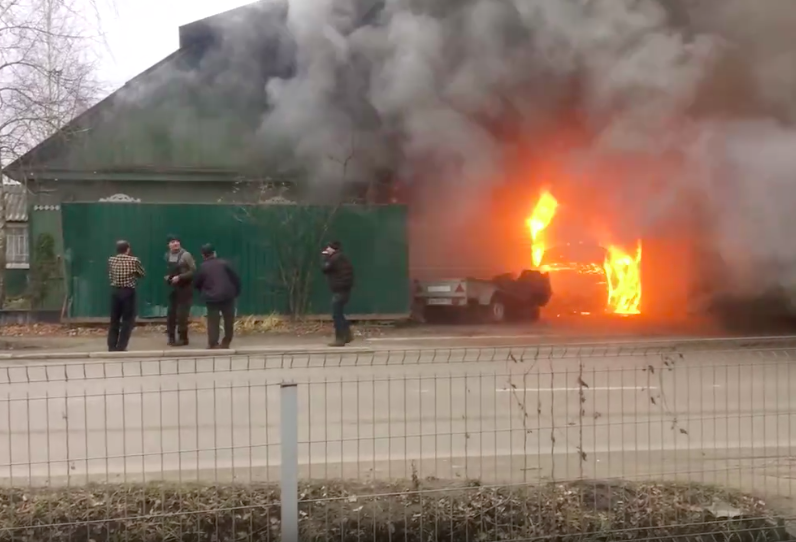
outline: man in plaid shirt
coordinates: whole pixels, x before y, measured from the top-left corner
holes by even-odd
[[[116,243],[116,254],[108,259],[108,270],[111,289],[111,312],[108,336],[108,351],[126,351],[129,340],[135,323],[136,313],[136,292],[137,280],[145,276],[145,271],[139,259],[131,255],[131,250],[129,242],[121,240]]]

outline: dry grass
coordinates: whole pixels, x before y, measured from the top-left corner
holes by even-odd
[[[104,326],[71,326],[62,324],[58,324],[36,323],[38,324],[11,325],[0,326],[0,336],[11,337],[85,337],[102,336],[107,334],[107,328]]]
[[[306,484],[300,488],[300,520],[301,540],[315,541],[366,542],[451,540],[456,541],[508,540],[605,541],[636,540],[729,541],[774,541],[791,539],[762,501],[745,495],[704,486],[645,483],[633,484],[589,482],[544,485],[540,487],[486,488],[474,483],[456,486],[443,482],[423,483],[416,480],[405,484],[366,485],[337,482]],[[279,493],[277,487],[261,485],[175,487],[166,485],[116,486],[59,489],[0,491],[0,540],[96,541],[134,540],[139,541],[183,540],[187,541],[280,540],[280,516]]]
[[[296,320],[277,314],[268,315],[252,315],[237,317],[235,323],[235,334],[239,336],[244,335],[276,334],[283,335],[307,335],[324,333],[331,329],[331,323],[306,320]],[[191,323],[191,328],[197,331],[205,332],[207,328],[207,322],[206,317]]]
[[[243,334],[265,333],[278,331],[286,327],[287,322],[285,318],[276,314],[272,314],[264,317],[251,316],[247,316],[237,319],[235,323],[235,332]]]
[[[5,310],[14,310],[18,311],[31,309],[31,302],[27,297],[22,296],[18,297],[6,298],[5,304],[2,308]]]

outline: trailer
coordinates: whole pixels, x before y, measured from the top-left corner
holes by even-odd
[[[508,320],[535,320],[539,318],[541,308],[548,304],[552,295],[552,291],[549,274],[533,270],[524,270],[516,277],[509,273],[497,276],[490,280],[485,279],[469,278],[415,281],[415,303],[426,321],[442,321],[463,314],[477,317],[481,321],[499,323]]]

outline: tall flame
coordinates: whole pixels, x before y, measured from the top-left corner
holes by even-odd
[[[606,312],[622,315],[631,315],[640,314],[640,309],[642,289],[641,276],[641,259],[642,255],[641,240],[637,244],[637,248],[633,256],[616,245],[609,245],[606,250],[606,257],[603,263],[603,271],[606,278],[608,298]],[[543,191],[530,217],[526,219],[526,224],[530,231],[532,243],[532,259],[534,267],[540,267],[542,259],[547,248],[543,234],[555,216],[559,204],[549,191]]]
[[[609,246],[604,264],[604,269],[606,276],[608,288],[608,311],[616,314],[627,315],[640,314],[640,307],[642,290],[640,273],[642,252],[641,241],[638,241],[635,257],[615,246]]]
[[[545,242],[542,233],[548,226],[554,217],[558,206],[558,202],[548,191],[544,191],[541,195],[531,215],[526,221],[526,223],[530,231],[532,243],[532,257],[534,267],[539,267],[541,263],[545,250]]]

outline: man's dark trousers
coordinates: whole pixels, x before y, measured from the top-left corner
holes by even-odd
[[[348,341],[350,340],[350,325],[345,317],[344,312],[345,307],[349,300],[350,296],[350,292],[334,292],[332,298],[332,316],[336,337]]]
[[[108,335],[108,347],[109,351],[126,351],[135,322],[136,316],[136,290],[133,288],[122,288],[114,287],[112,289],[111,300],[110,323]]]
[[[223,347],[229,347],[233,339],[233,335],[235,316],[235,303],[233,299],[225,302],[206,302],[207,310],[208,342],[208,347],[215,347],[219,345],[220,325],[221,318],[223,317],[224,327],[224,338],[220,345]]]
[[[180,341],[188,341],[188,320],[193,299],[193,293],[190,287],[177,286],[172,288],[169,294],[167,317],[167,333],[170,343],[176,339],[175,330],[179,335]]]

